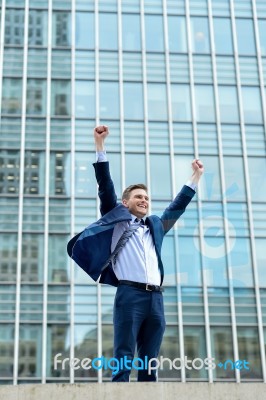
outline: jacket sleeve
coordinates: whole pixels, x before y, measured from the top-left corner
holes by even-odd
[[[165,234],[172,228],[175,223],[185,211],[187,206],[190,202],[195,194],[195,191],[189,187],[185,185],[177,195],[175,198],[164,211],[161,217],[161,220],[163,224],[164,232]]]
[[[110,174],[109,167],[109,162],[108,161],[104,162],[97,162],[93,164],[95,170],[95,174],[98,185],[98,193],[100,200],[100,211],[102,216],[112,210],[117,204],[117,197],[115,191],[113,182]]]

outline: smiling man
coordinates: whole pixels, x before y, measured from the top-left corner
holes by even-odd
[[[100,203],[101,218],[73,238],[68,245],[68,254],[96,281],[100,276],[100,283],[105,283],[117,286],[117,290],[114,303],[113,321],[114,325],[114,356],[118,361],[125,358],[133,361],[136,347],[139,359],[143,361],[143,365],[147,365],[148,359],[157,358],[165,329],[165,322],[162,289],[164,269],[161,257],[161,249],[164,236],[183,213],[195,194],[195,190],[203,171],[203,165],[200,160],[196,159],[192,162],[193,173],[190,179],[163,213],[161,217],[154,215],[147,216],[149,209],[149,199],[147,187],[143,184],[132,185],[125,189],[122,195],[122,203],[117,202],[117,198],[109,170],[109,165],[104,147],[105,140],[109,133],[107,126],[97,126],[94,131],[97,161],[94,165],[96,177],[99,186],[98,191]],[[131,368],[124,364],[113,374],[112,381],[129,381]],[[149,374],[147,368],[138,370],[138,381],[157,381],[156,368]]]

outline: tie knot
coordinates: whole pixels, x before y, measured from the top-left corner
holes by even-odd
[[[144,225],[145,224],[143,219],[141,219],[135,218],[134,223],[141,224],[139,225]]]

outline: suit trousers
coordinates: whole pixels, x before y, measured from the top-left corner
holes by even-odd
[[[133,360],[136,348],[137,347],[138,358],[142,360],[147,368],[147,360],[158,357],[159,352],[165,328],[165,320],[164,313],[163,296],[161,292],[152,291],[148,291],[124,284],[118,286],[115,298],[113,319],[114,327],[114,357],[118,360],[125,357],[129,360]],[[117,382],[121,381],[128,382],[130,377],[131,370],[123,365],[119,367],[119,371],[115,371],[112,376],[112,381]],[[157,381],[157,371],[153,370],[149,373],[148,368],[138,370],[138,381]],[[133,367],[137,369],[135,366],[135,361]]]

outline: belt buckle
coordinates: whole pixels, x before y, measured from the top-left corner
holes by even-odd
[[[146,291],[152,291],[152,289],[147,288],[150,286],[154,286],[150,284],[146,284]]]

